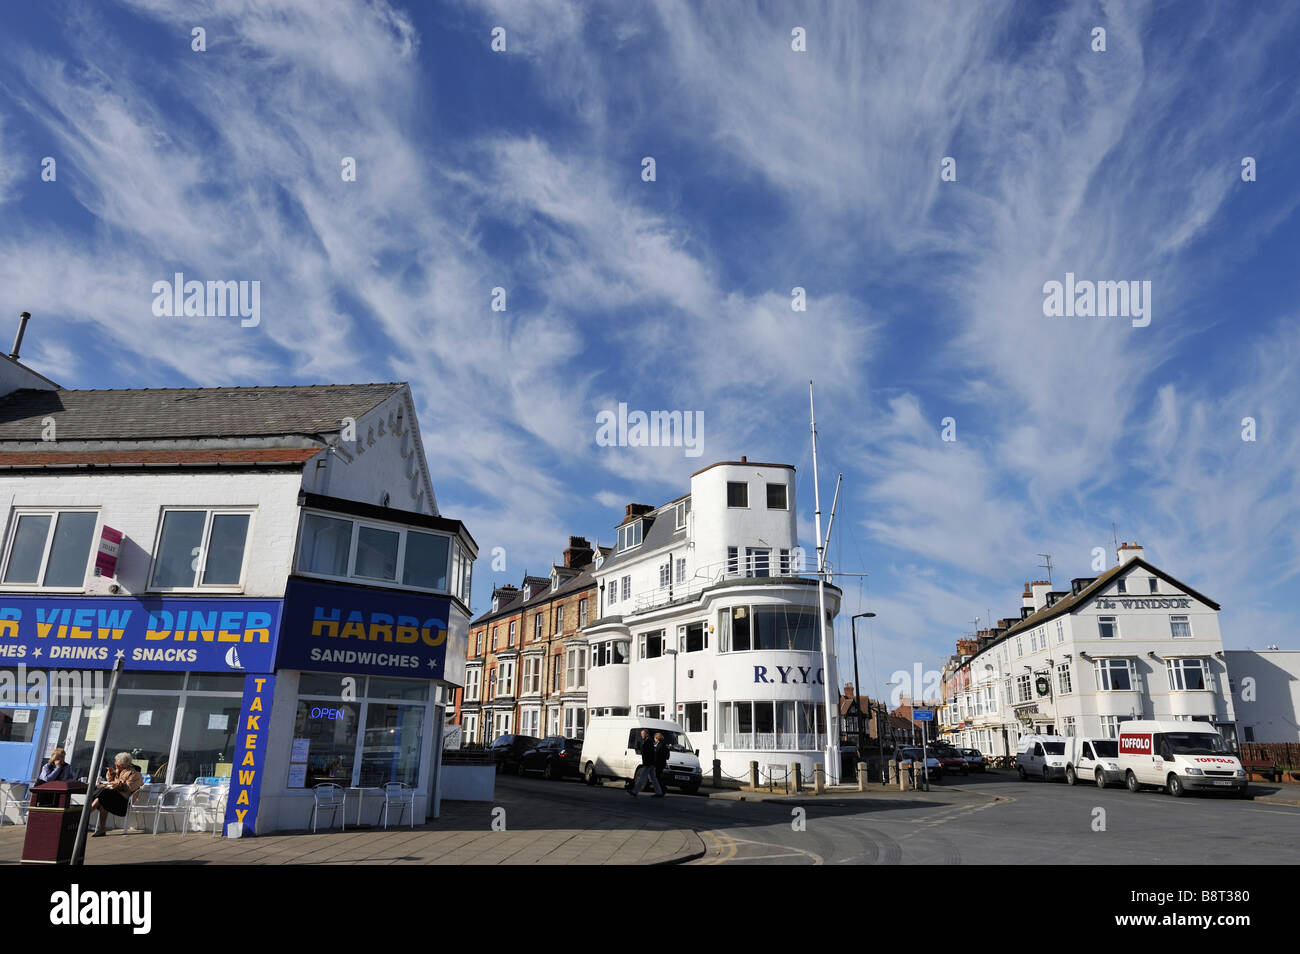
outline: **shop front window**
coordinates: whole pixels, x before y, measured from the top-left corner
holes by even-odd
[[[143,693],[123,691],[117,697],[105,742],[102,771],[119,752],[128,752],[141,772],[160,782],[165,781],[169,770],[173,736],[180,703],[180,693]],[[100,737],[103,721],[102,709],[83,708],[76,741],[68,761],[79,776],[88,776],[96,743]],[[184,676],[180,674],[160,674],[170,681],[169,688],[180,690]]]
[[[418,781],[424,705],[387,705],[371,702],[367,706],[365,738],[361,757],[360,786],[381,787],[388,782],[401,782],[414,787]]]
[[[32,741],[37,721],[39,710],[30,708],[0,708],[0,742],[28,743]]]
[[[174,771],[171,780],[173,784],[189,784],[201,777],[231,777],[234,759],[234,741],[238,728],[242,699],[232,696],[192,696],[187,695]],[[155,781],[162,781],[155,770]]]
[[[322,782],[331,782],[345,786],[351,785],[358,736],[359,708],[358,704],[299,699],[295,720],[294,743],[306,746],[306,787],[311,788]]]

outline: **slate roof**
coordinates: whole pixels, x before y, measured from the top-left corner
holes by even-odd
[[[619,552],[612,553],[605,557],[599,571],[603,573],[615,569],[638,558],[644,553],[653,551],[685,538],[686,529],[675,529],[675,515],[669,504],[665,508],[639,518],[648,523],[643,528],[643,539],[639,546]]]
[[[302,464],[318,453],[318,448],[284,448],[198,449],[64,452],[60,451],[26,452],[0,452],[0,468],[113,466],[171,467],[176,466],[267,465]]]
[[[592,572],[594,565],[589,563],[575,576],[561,583],[553,593],[549,588],[550,578],[527,577],[526,579],[546,582],[546,587],[525,604],[523,589],[518,592],[495,612],[489,611],[472,620],[470,626],[476,626],[495,619],[503,618],[519,613],[523,608],[540,605],[576,592],[594,587],[595,581]]]
[[[163,389],[55,390],[20,389],[0,399],[0,440],[39,441],[45,417],[53,417],[59,441],[253,437],[329,434],[339,431],[343,417],[358,418],[406,386],[400,383],[377,384]]]

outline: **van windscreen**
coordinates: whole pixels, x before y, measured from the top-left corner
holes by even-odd
[[[1228,751],[1219,735],[1211,733],[1177,732],[1179,733],[1165,733],[1164,739],[1170,746],[1173,753],[1183,755],[1211,755],[1227,753]]]
[[[1050,755],[1063,755],[1065,751],[1065,742],[1045,742],[1043,744],[1046,753]]]
[[[1106,740],[1094,740],[1092,744],[1098,758],[1118,758],[1118,740],[1108,739]]]

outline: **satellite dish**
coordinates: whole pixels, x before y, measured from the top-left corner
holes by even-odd
[[[225,661],[228,666],[233,669],[243,669],[236,648],[232,646],[227,652],[225,656]]]

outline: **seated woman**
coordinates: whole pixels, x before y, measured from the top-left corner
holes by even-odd
[[[44,784],[52,782],[75,781],[75,774],[65,760],[67,754],[63,748],[56,748],[52,752],[47,762],[42,765],[35,782],[32,788],[39,789]],[[37,791],[37,807],[50,807],[54,805],[57,796],[52,793],[43,794]]]
[[[122,752],[115,755],[114,764],[105,774],[105,784],[91,795],[90,809],[99,812],[99,826],[93,837],[106,835],[108,813],[123,818],[127,813],[131,795],[143,785],[142,775],[134,765],[130,753]]]

